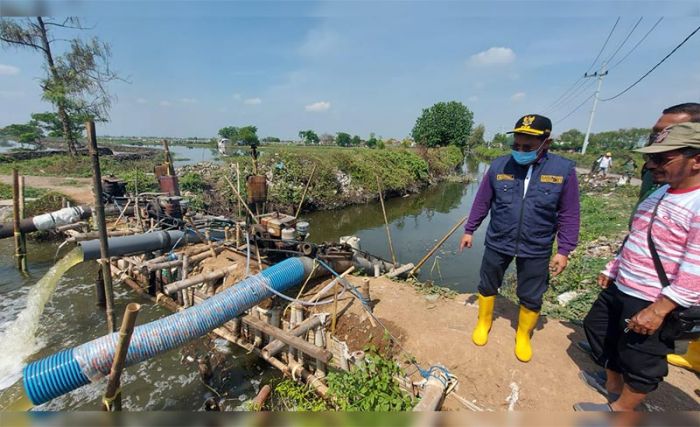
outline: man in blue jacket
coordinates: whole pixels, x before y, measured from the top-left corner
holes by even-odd
[[[486,345],[491,326],[494,304],[506,270],[515,257],[518,276],[516,292],[519,299],[520,308],[515,348],[516,357],[523,362],[528,362],[532,356],[530,337],[538,319],[544,293],[548,286],[549,274],[556,276],[566,268],[569,254],[578,244],[580,213],[578,186],[574,162],[548,152],[552,127],[551,119],[531,113],[518,120],[513,131],[514,141],[511,154],[495,159],[483,179],[475,198],[460,246],[460,251],[465,247],[471,248],[473,233],[489,213],[491,217],[486,236],[484,254],[480,271],[478,322],[471,338],[476,345]],[[557,251],[550,263],[555,236],[557,240]]]

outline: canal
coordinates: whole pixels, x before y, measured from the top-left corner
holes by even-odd
[[[54,264],[58,247],[56,243],[28,242],[30,274],[24,276],[15,269],[12,239],[0,240],[0,341],[3,345],[0,355],[0,410],[19,408],[25,403],[21,382],[21,369],[24,363],[38,359],[106,334],[106,324],[103,312],[95,306],[94,283],[98,266],[93,262],[79,264],[67,272],[58,282],[42,313],[41,302],[32,291],[38,281]],[[467,161],[462,171],[474,178],[468,183],[447,182],[433,186],[418,194],[387,200],[386,209],[397,258],[401,263],[416,262],[461,218],[468,213],[486,164]],[[125,370],[122,383],[125,390],[124,408],[128,410],[200,410],[207,398],[216,394],[201,382],[197,369],[197,357],[208,353],[203,338],[183,349],[176,349]],[[311,223],[311,241],[337,241],[340,236],[355,235],[361,239],[362,249],[391,260],[380,203],[371,203],[338,210],[312,213],[303,217]],[[222,408],[226,410],[242,409],[244,402],[256,395],[260,385],[279,375],[255,357],[219,341],[213,357],[225,361],[214,380],[216,392],[221,393]],[[423,267],[419,278],[461,292],[473,292],[478,284],[478,271],[483,250],[485,223],[475,234],[474,247],[460,254],[457,249],[462,230],[458,230]],[[37,408],[43,410],[98,410],[105,385],[103,381],[71,392]],[[149,303],[143,304],[137,323],[141,324],[168,315],[168,311]],[[115,288],[116,310],[120,318],[126,304],[139,299],[118,284]],[[36,312],[31,316],[21,316],[22,312]]]

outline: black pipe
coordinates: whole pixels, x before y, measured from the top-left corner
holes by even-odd
[[[108,239],[108,253],[110,257],[127,255],[131,255],[158,250],[171,250],[177,247],[192,243],[197,243],[201,241],[198,235],[191,231],[185,232],[177,230],[173,231],[163,231],[127,236],[113,237]],[[93,260],[100,258],[100,243],[98,238],[97,240],[84,241],[79,244],[83,252],[84,261]]]

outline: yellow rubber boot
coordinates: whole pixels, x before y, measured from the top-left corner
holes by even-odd
[[[700,373],[700,340],[689,342],[686,353],[682,355],[672,354],[667,356],[668,363]]]
[[[475,344],[479,346],[482,346],[486,344],[488,340],[488,334],[491,328],[493,315],[494,305],[496,296],[484,296],[480,294],[478,296],[479,307],[478,312],[478,319],[477,324],[473,332],[472,339]]]
[[[530,336],[536,325],[539,316],[539,312],[532,311],[523,306],[520,306],[518,325],[516,335],[515,354],[518,359],[523,362],[529,362],[532,356],[532,350],[530,342]]]

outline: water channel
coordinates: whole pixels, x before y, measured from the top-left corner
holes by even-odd
[[[58,281],[55,291],[38,320],[34,319],[36,334],[32,336],[33,322],[17,325],[17,318],[27,307],[30,292],[37,282],[53,265],[58,244],[29,242],[30,275],[23,275],[15,269],[12,239],[0,240],[0,339],[6,339],[11,329],[25,331],[23,345],[4,346],[0,356],[0,411],[15,407],[23,394],[20,376],[23,356],[30,355],[25,362],[38,359],[106,334],[106,324],[103,313],[95,307],[94,285],[98,264],[91,262],[77,265]],[[418,194],[386,201],[386,209],[397,259],[402,263],[416,262],[462,217],[468,213],[486,164],[468,161],[463,171],[476,178],[468,184],[447,182],[433,186]],[[125,393],[124,406],[125,410],[200,410],[211,391],[200,381],[195,357],[206,352],[201,340],[184,350],[176,349],[125,370],[122,383]],[[391,260],[380,204],[373,203],[332,211],[312,213],[304,217],[311,222],[311,241],[336,241],[342,235],[360,236],[362,249]],[[462,231],[458,230],[422,269],[420,279],[463,292],[475,291],[478,281],[478,270],[483,249],[485,223],[476,234],[473,248],[459,255],[457,248]],[[215,381],[216,389],[228,393],[222,408],[236,409],[257,393],[259,387],[278,374],[254,357],[236,348],[224,348],[232,357],[226,357],[225,369]],[[45,410],[98,410],[105,382],[99,382],[71,392],[37,408]],[[165,309],[144,303],[136,323],[141,324],[169,314]],[[118,284],[115,288],[116,312],[121,314],[128,303],[139,299]]]

